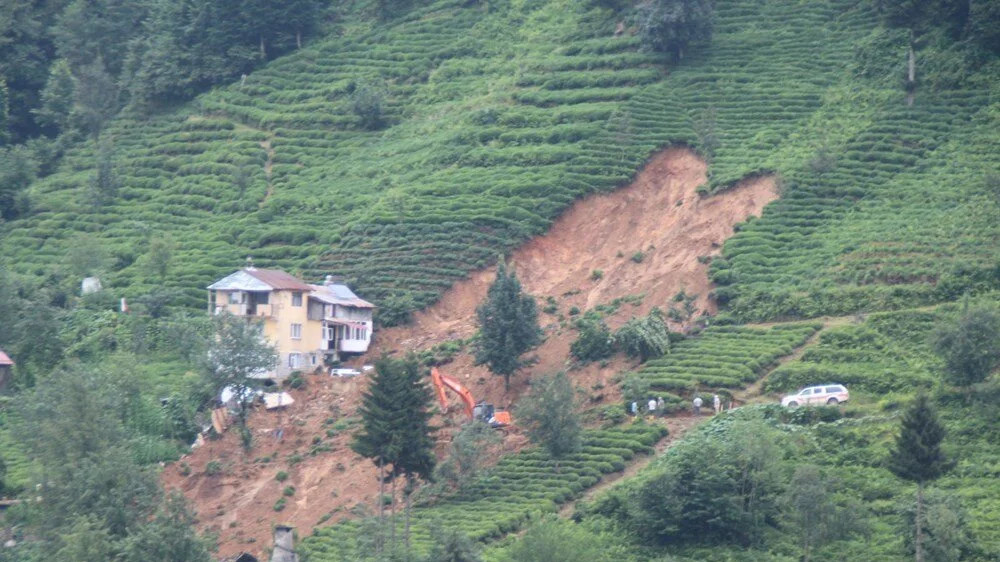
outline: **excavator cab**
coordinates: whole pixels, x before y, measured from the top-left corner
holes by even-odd
[[[511,419],[509,411],[497,411],[493,405],[483,402],[479,402],[474,408],[474,419],[481,421],[488,424],[494,428],[501,428],[511,425]]]
[[[483,402],[478,402],[473,409],[473,418],[485,422],[489,422],[490,419],[494,417],[495,410],[494,405]]]

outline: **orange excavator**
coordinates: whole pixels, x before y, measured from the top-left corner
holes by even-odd
[[[511,425],[511,416],[509,411],[496,410],[493,405],[483,402],[476,402],[470,391],[455,379],[442,373],[434,366],[431,370],[431,377],[443,412],[448,410],[448,402],[445,388],[449,389],[460,397],[464,405],[466,414],[470,419],[482,421],[494,428],[503,428]]]

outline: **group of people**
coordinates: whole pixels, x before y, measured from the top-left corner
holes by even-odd
[[[701,414],[701,408],[703,404],[703,400],[700,395],[696,395],[692,402],[693,415],[697,416]],[[712,403],[714,414],[719,414],[723,410],[721,398],[718,394],[713,394]],[[732,401],[730,401],[729,408],[733,407]]]
[[[653,416],[666,414],[665,403],[662,397],[653,398],[651,397],[646,404],[646,413]],[[637,401],[633,401],[630,405],[630,413],[634,416],[639,415],[639,405]]]
[[[653,416],[661,416],[666,414],[665,405],[664,401],[662,397],[652,398],[651,396],[646,404],[644,413]],[[721,413],[724,409],[721,397],[717,394],[713,394],[712,401],[712,407],[715,415]],[[704,403],[700,395],[695,395],[692,404],[692,409],[695,416],[701,415],[701,409]],[[629,413],[634,416],[638,416],[640,407],[638,401],[633,401],[629,406]],[[729,410],[733,408],[733,403],[731,399],[728,406]]]

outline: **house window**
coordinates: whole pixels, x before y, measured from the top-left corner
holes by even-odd
[[[310,355],[311,365],[313,366],[317,365],[317,357],[315,354],[311,354],[313,355]]]
[[[303,294],[300,292],[292,292],[292,306],[297,307],[302,307]]]
[[[291,339],[301,339],[302,335],[302,324],[293,323],[291,326]]]
[[[288,358],[288,366],[291,368],[296,368],[300,367],[301,361],[301,355],[298,353],[289,353]]]
[[[242,304],[242,293],[237,291],[229,292],[228,296],[229,300],[229,304]]]

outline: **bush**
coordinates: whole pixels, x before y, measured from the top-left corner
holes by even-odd
[[[205,474],[209,476],[213,476],[222,473],[222,463],[219,461],[213,460],[206,463],[205,468]]]
[[[614,344],[631,357],[637,357],[643,362],[653,357],[658,357],[666,353],[669,349],[669,335],[668,330],[659,310],[654,308],[645,318],[633,318],[614,334]]]
[[[367,130],[377,130],[383,123],[383,107],[385,95],[383,88],[367,82],[362,82],[357,85],[351,96],[351,108],[359,120],[361,126]]]
[[[275,475],[275,479],[279,482],[283,482],[288,479],[289,475],[286,471],[280,471]]]
[[[612,334],[602,319],[588,315],[576,322],[576,326],[579,332],[578,338],[571,344],[570,351],[571,355],[580,361],[587,362],[599,360],[610,356],[614,351]]]

